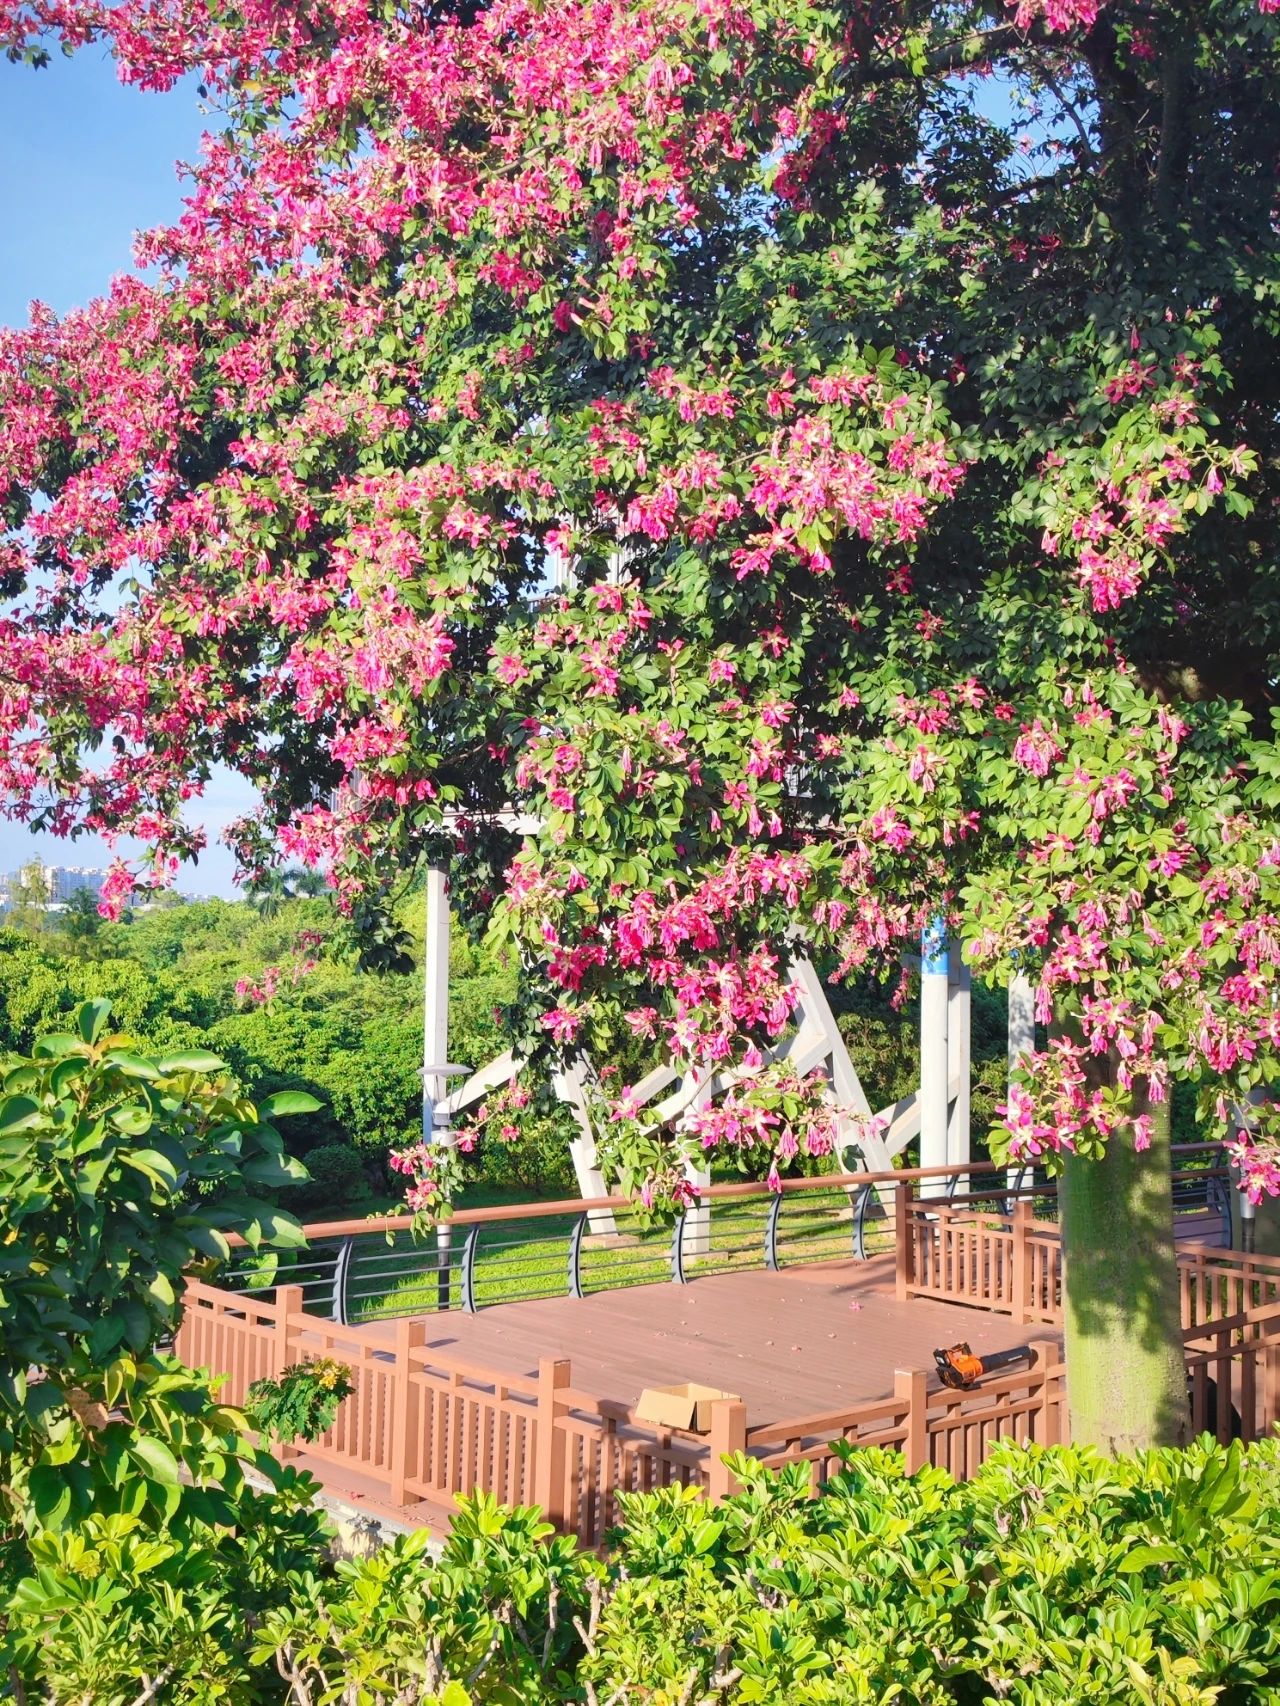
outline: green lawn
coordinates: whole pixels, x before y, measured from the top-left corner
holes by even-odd
[[[517,1220],[483,1225],[476,1230],[474,1286],[476,1305],[568,1294],[569,1256],[577,1215],[530,1215]],[[434,1311],[441,1305],[440,1277],[435,1240],[416,1242],[410,1232],[368,1233],[355,1246],[347,1281],[347,1314],[352,1321]],[[649,1225],[632,1210],[614,1212],[612,1232],[584,1234],[580,1256],[581,1285],[584,1293],[671,1281],[673,1227]],[[775,1199],[764,1196],[713,1203],[708,1234],[699,1240],[686,1227],[684,1265],[687,1276],[763,1267],[767,1221]],[[853,1227],[847,1195],[835,1188],[783,1199],[778,1229],[778,1258],[782,1267],[808,1261],[846,1259],[853,1254]],[[329,1243],[262,1272],[257,1284],[304,1283],[309,1308],[328,1314],[333,1296],[332,1264],[338,1245]],[[462,1266],[468,1229],[455,1226],[448,1245],[449,1307],[462,1307]],[[480,1186],[469,1189],[459,1207],[475,1207],[522,1200],[511,1190]],[[892,1223],[882,1219],[868,1221],[867,1254],[892,1247]]]
[[[567,1294],[570,1244],[577,1216],[552,1215],[480,1227],[476,1238],[475,1299],[478,1307],[497,1302]],[[613,1234],[584,1236],[580,1259],[581,1282],[584,1293],[671,1281],[673,1232],[670,1226],[648,1226],[632,1211],[615,1213]],[[418,1262],[434,1253],[406,1238],[397,1241],[396,1256],[368,1247],[360,1252],[354,1265],[348,1299],[351,1318],[429,1311],[437,1307],[439,1274],[423,1270]],[[684,1267],[688,1276],[764,1266],[765,1231],[772,1199],[765,1197],[714,1204],[708,1237],[697,1242],[686,1228]],[[782,1266],[808,1261],[845,1259],[853,1253],[853,1231],[847,1197],[834,1191],[785,1201],[779,1227],[778,1254]],[[451,1242],[452,1306],[460,1306],[463,1229],[456,1228]],[[892,1226],[882,1219],[869,1223],[867,1239],[868,1254],[892,1246]],[[417,1272],[403,1272],[411,1261]]]

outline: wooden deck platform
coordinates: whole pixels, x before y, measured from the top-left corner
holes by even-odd
[[[1038,1340],[1060,1345],[1060,1331],[1047,1325],[1021,1326],[1002,1314],[921,1298],[897,1302],[892,1256],[865,1261],[818,1264],[779,1271],[740,1271],[696,1278],[686,1285],[647,1285],[575,1299],[564,1297],[496,1305],[473,1313],[424,1316],[427,1349],[515,1377],[535,1378],[540,1358],[569,1358],[574,1390],[631,1405],[643,1388],[691,1380],[717,1387],[744,1399],[753,1427],[800,1415],[816,1415],[890,1395],[896,1370],[931,1370],[933,1348],[967,1340],[978,1354]],[[385,1520],[442,1530],[449,1511],[419,1502],[395,1509],[379,1501],[374,1483],[330,1463],[309,1462],[304,1452],[299,1465],[311,1468],[330,1492]],[[386,1322],[367,1324],[359,1332],[390,1347],[396,1326]]]
[[[514,1375],[536,1376],[539,1357],[570,1358],[575,1389],[630,1405],[645,1387],[695,1380],[734,1393],[746,1402],[753,1426],[890,1394],[896,1369],[931,1369],[933,1348],[967,1339],[977,1353],[1025,1343],[1029,1337],[1060,1343],[1054,1328],[1019,1326],[992,1312],[924,1299],[896,1302],[892,1256],[867,1261],[808,1265],[780,1271],[740,1271],[697,1278],[685,1286],[659,1284],[605,1292],[579,1299],[560,1297],[426,1317],[428,1347]],[[391,1339],[392,1324],[378,1322],[366,1331]]]

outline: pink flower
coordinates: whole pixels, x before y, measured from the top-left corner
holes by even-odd
[[[498,657],[494,671],[503,685],[512,686],[530,677],[532,672],[522,659],[512,654],[504,654]]]
[[[1014,761],[1034,776],[1042,778],[1046,776],[1051,766],[1061,758],[1063,750],[1052,733],[1044,728],[1038,718],[1031,726],[1023,724],[1020,735],[1013,749]]]
[[[579,1012],[562,1007],[558,1007],[542,1014],[541,1025],[550,1032],[556,1042],[561,1044],[574,1042],[583,1023],[583,1015]]]

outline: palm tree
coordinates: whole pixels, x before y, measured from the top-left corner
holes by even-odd
[[[257,873],[244,888],[245,898],[264,920],[275,917],[286,902],[302,897],[315,898],[328,892],[328,882],[319,872],[298,866],[292,866],[282,870],[274,869]]]

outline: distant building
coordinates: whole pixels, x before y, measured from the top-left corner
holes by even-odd
[[[11,904],[11,897],[28,873],[38,866],[42,876],[47,896],[46,905],[56,908],[64,907],[75,893],[83,890],[96,898],[100,895],[107,873],[99,869],[75,866],[50,866],[36,859],[20,869],[0,878],[0,910],[7,910]]]
[[[45,866],[44,870],[51,902],[68,902],[77,891],[86,890],[95,898],[100,895],[107,873],[101,870],[83,867]]]

